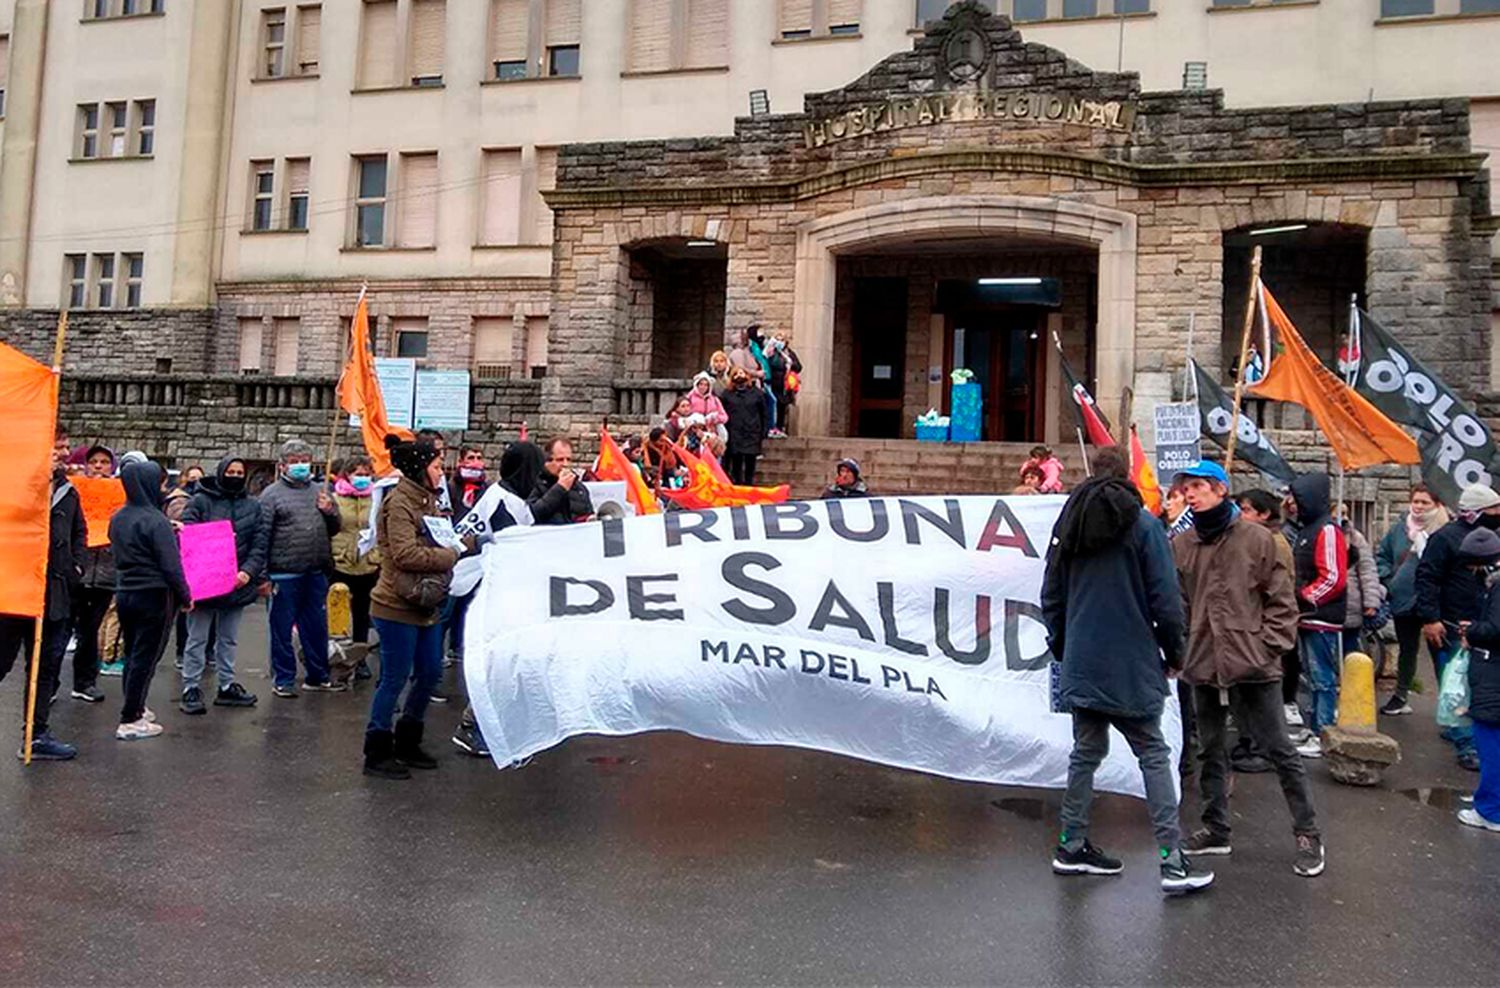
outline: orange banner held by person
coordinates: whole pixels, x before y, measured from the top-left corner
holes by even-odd
[[[1309,411],[1346,471],[1378,464],[1417,464],[1421,459],[1417,445],[1411,437],[1317,359],[1263,281],[1259,285],[1267,317],[1284,349],[1272,361],[1265,377],[1248,390],[1256,397],[1297,403]]]
[[[92,549],[109,545],[108,529],[111,517],[127,503],[122,481],[117,477],[104,477],[71,476],[69,480],[77,491],[87,531],[87,546]]]
[[[600,451],[593,473],[602,481],[617,481],[625,483],[627,498],[635,509],[637,515],[656,514],[661,510],[656,498],[642,476],[619,447],[606,428],[600,428]]]
[[[0,614],[37,618],[43,614],[45,603],[53,446],[58,404],[58,377],[52,370],[5,344],[0,344],[0,406],[6,413],[5,428],[0,431],[0,462],[6,463],[7,481],[0,485]]]
[[[723,476],[722,469],[716,470],[717,462],[713,461],[714,466],[680,446],[675,453],[688,466],[690,479],[686,487],[675,490],[664,490],[662,495],[682,507],[694,510],[724,507],[733,507],[786,502],[791,491],[788,485],[773,487],[754,487],[723,482],[719,478]],[[711,460],[713,455],[707,452],[706,457]]]
[[[1132,424],[1130,430],[1130,476],[1149,512],[1154,515],[1160,515],[1162,508],[1162,496],[1155,470],[1150,460],[1145,454],[1136,427]]]
[[[367,453],[374,463],[377,475],[384,475],[392,470],[390,455],[384,441],[387,434],[393,433],[409,441],[414,435],[408,430],[390,425],[369,339],[368,304],[362,292],[352,319],[348,354],[339,380],[337,391],[340,408],[359,417],[362,440]]]

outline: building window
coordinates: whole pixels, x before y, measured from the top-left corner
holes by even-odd
[[[297,7],[296,44],[296,73],[303,76],[316,75],[319,71],[320,60],[321,8],[318,4]]]
[[[394,338],[394,355],[399,358],[409,358],[424,362],[428,356],[429,337],[427,320],[423,318],[394,318],[392,322]]]
[[[65,258],[64,268],[67,281],[66,288],[67,308],[72,309],[85,307],[87,295],[87,257],[83,254],[67,254]]]
[[[357,158],[357,184],[355,222],[355,245],[361,247],[378,247],[384,245],[387,173],[387,158],[382,155]]]
[[[77,143],[78,157],[88,159],[98,157],[98,138],[99,108],[98,104],[79,105],[78,112],[79,137]]]
[[[397,84],[397,0],[365,0],[363,7],[363,20],[359,52],[358,87],[364,89],[390,87]]]
[[[9,35],[0,35],[0,119],[5,118],[5,101],[8,72]]]
[[[941,20],[947,9],[957,0],[917,0],[916,7],[916,26],[920,28],[930,21]],[[981,0],[980,5],[988,11],[994,11],[994,3],[990,0]]]
[[[273,325],[274,365],[273,372],[276,376],[295,376],[298,372],[300,337],[300,318],[274,318]]]
[[[525,358],[526,366],[532,379],[540,379],[545,377],[548,360],[548,317],[543,316],[526,318]]]
[[[629,72],[658,72],[717,67],[727,64],[728,48],[728,19],[727,0],[631,0],[629,28]]]
[[[401,189],[397,214],[397,246],[409,248],[424,248],[435,246],[438,172],[438,155],[434,153],[405,153],[400,156],[400,177]]]
[[[251,165],[252,179],[252,208],[251,229],[255,231],[266,231],[272,229],[274,201],[274,161],[253,161]]]
[[[125,304],[127,308],[140,308],[142,293],[143,265],[143,253],[128,253],[122,255],[122,259],[126,277],[126,299]]]
[[[1500,0],[1461,0],[1460,7],[1460,14],[1466,14],[1493,13],[1500,12]]]
[[[1381,0],[1380,17],[1394,17],[1432,15],[1434,11],[1434,0]]]
[[[1069,18],[1092,17],[1098,14],[1097,0],[1063,0],[1062,17]]]
[[[1048,14],[1047,7],[1047,0],[1014,0],[1013,11],[1013,20],[1018,22],[1031,21],[1038,21],[1047,19]]]
[[[262,11],[262,41],[263,55],[261,69],[263,78],[282,78],[285,73],[286,43],[286,10],[279,8]]]
[[[141,156],[151,156],[154,152],[155,100],[140,100],[135,102],[136,120],[136,142],[137,154]]]
[[[155,100],[138,100],[133,102],[115,101],[79,105],[75,143],[75,157],[83,159],[151,156],[154,150]],[[101,144],[101,123],[107,132],[107,143]]]
[[[1114,0],[1114,13],[1119,14],[1149,13],[1151,8],[1151,0]]]
[[[122,157],[126,154],[128,127],[128,104],[124,102],[112,102],[106,104],[106,116],[109,126],[109,157]]]
[[[547,51],[548,55],[548,75],[554,77],[575,77],[580,75],[580,46],[575,45],[549,47]]]
[[[779,37],[783,40],[798,40],[815,37],[858,35],[860,27],[861,0],[781,0],[779,16]]]
[[[114,302],[115,257],[111,254],[93,254],[95,270],[95,308],[113,308]]]
[[[242,374],[258,374],[262,369],[263,321],[260,317],[239,319],[239,369]]]
[[[286,165],[287,185],[287,229],[295,231],[304,231],[308,229],[309,213],[309,195],[310,159],[306,158],[287,159]]]
[[[136,16],[163,13],[165,8],[165,0],[86,0],[84,8],[84,20],[94,20],[117,17]]]
[[[522,155],[520,150],[486,150],[483,155],[483,200],[478,243],[482,245],[514,245],[520,242],[519,218],[522,184]]]
[[[555,77],[575,77],[581,74],[581,32],[582,0],[490,0],[489,50],[494,80],[510,81],[544,76]],[[533,12],[542,19],[536,31],[532,31]]]
[[[509,317],[476,317],[473,321],[473,372],[476,379],[509,378],[511,373],[514,319]]]
[[[411,86],[441,86],[443,81],[443,68],[445,48],[446,0],[412,0],[408,30],[408,64]]]

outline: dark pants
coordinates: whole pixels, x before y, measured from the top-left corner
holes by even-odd
[[[326,604],[328,581],[324,574],[316,572],[291,576],[278,576],[273,579],[274,592],[271,601],[269,625],[271,633],[270,646],[274,685],[285,688],[294,686],[296,678],[296,658],[292,642],[294,624],[301,642],[306,681],[316,684],[327,684],[330,678],[328,648]]]
[[[463,597],[449,597],[445,607],[442,623],[448,652],[461,661],[464,654],[463,642],[466,613],[476,594],[472,593]]]
[[[1243,719],[1239,729],[1249,734],[1255,746],[1274,766],[1293,819],[1293,831],[1298,835],[1319,836],[1304,765],[1288,735],[1281,700],[1281,690],[1276,682],[1236,684],[1228,689],[1238,713]],[[1226,787],[1229,769],[1226,724],[1228,709],[1217,687],[1198,685],[1194,690],[1202,763],[1200,782],[1204,824],[1214,836],[1227,839],[1231,831]]]
[[[174,612],[173,597],[166,589],[147,590],[121,590],[116,595],[116,605],[125,649],[123,680],[124,703],[121,715],[121,724],[132,723],[141,719],[156,666],[167,647]]]
[[[775,402],[775,416],[772,421],[775,428],[785,431],[790,404],[787,400],[787,393],[783,390],[773,391]]]
[[[52,695],[58,690],[60,673],[70,633],[70,622],[66,619],[58,621],[44,621],[43,626],[34,719],[34,737],[47,732]],[[35,621],[30,618],[3,616],[0,620],[0,682],[10,672],[18,652],[24,653],[23,695],[28,688],[34,637]],[[22,714],[24,728],[25,707],[23,699]]]
[[[1420,651],[1423,644],[1422,630],[1423,622],[1413,615],[1395,616],[1393,620],[1398,646],[1398,663],[1397,684],[1394,696],[1403,701],[1407,700],[1415,675]]]
[[[758,456],[753,454],[728,453],[725,459],[725,467],[733,483],[743,485],[753,485],[754,481]]]
[[[1182,730],[1182,742],[1179,768],[1191,765],[1191,754],[1195,749],[1197,728],[1193,702],[1192,687],[1179,678],[1175,683],[1178,695]]]
[[[422,626],[375,618],[375,625],[380,634],[380,672],[366,733],[389,732],[393,729],[396,710],[404,687],[411,681],[402,710],[402,719],[423,722],[432,692],[442,675],[442,624]]]
[[[344,583],[350,589],[351,619],[351,641],[358,643],[369,643],[371,593],[379,578],[378,570],[370,573],[357,575],[339,572],[335,574],[336,581]]]
[[[1072,711],[1074,744],[1070,758],[1068,780],[1061,811],[1061,842],[1072,851],[1081,848],[1087,838],[1095,772],[1109,751],[1109,731],[1112,726],[1125,737],[1137,759],[1144,778],[1148,808],[1158,846],[1175,849],[1181,844],[1178,817],[1178,803],[1170,749],[1161,732],[1159,717],[1127,718],[1076,708]]]
[[[1298,696],[1301,672],[1301,662],[1299,652],[1295,648],[1282,654],[1282,666],[1283,674],[1281,692],[1283,705],[1297,705],[1299,701]]]
[[[97,684],[101,661],[98,644],[99,631],[114,595],[113,589],[83,587],[76,594],[73,601],[74,628],[77,638],[73,661],[74,690],[82,692]]]

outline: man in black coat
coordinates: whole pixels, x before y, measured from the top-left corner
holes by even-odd
[[[558,437],[548,441],[545,450],[547,458],[527,500],[533,516],[533,524],[567,524],[593,513],[592,501],[585,486],[572,468],[573,447],[569,439]]]
[[[49,731],[49,714],[72,627],[72,599],[80,582],[87,554],[86,533],[79,498],[62,469],[70,448],[67,435],[59,435],[53,449],[53,470],[45,596],[31,751],[32,760],[70,760],[78,754],[75,746],[54,738]],[[29,687],[30,664],[34,643],[35,620],[29,617],[0,616],[0,681],[13,667],[17,653],[24,650],[26,675],[22,677],[23,691]],[[24,747],[16,753],[18,758],[25,757]]]

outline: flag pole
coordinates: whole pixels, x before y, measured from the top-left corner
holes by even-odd
[[[339,392],[343,382],[343,373],[347,367],[351,352],[353,331],[351,321],[351,329],[345,341],[344,358],[341,364],[339,380],[336,385],[330,427],[330,432],[325,469],[325,487],[331,492],[333,483],[332,468],[335,453],[339,422],[342,410]],[[359,305],[366,298],[368,283],[362,283],[356,303],[356,312]]]
[[[1229,438],[1226,449],[1225,466],[1226,475],[1232,472],[1238,432],[1238,422],[1243,402],[1246,365],[1252,330],[1256,312],[1262,260],[1262,248],[1257,244],[1252,253],[1250,274],[1236,377]]]
[[[39,670],[46,604],[44,595],[43,609],[34,622],[31,655],[28,677],[23,736],[23,765],[29,766],[32,760],[32,744],[34,736],[34,719],[39,680]],[[54,376],[60,379],[68,320],[68,311],[64,308],[59,314],[56,328],[52,368]],[[43,518],[43,523],[47,528],[50,542],[50,506]]]
[[[1075,433],[1077,437],[1083,462],[1085,469],[1086,477],[1092,478],[1091,467],[1087,453],[1087,449],[1081,428],[1075,425]]]
[[[1195,331],[1195,312],[1190,312],[1187,338],[1186,357],[1184,368],[1183,393],[1185,399],[1189,393],[1189,385],[1194,386],[1194,397],[1196,397],[1196,387],[1195,376],[1192,371],[1192,366]]]

